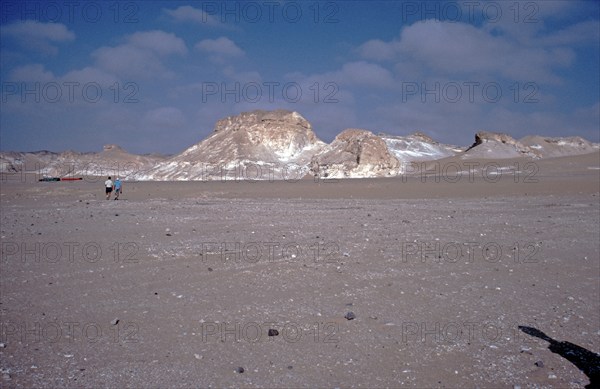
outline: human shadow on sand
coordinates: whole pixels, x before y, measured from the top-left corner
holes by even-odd
[[[590,382],[585,388],[600,388],[600,355],[586,349],[575,344],[565,341],[559,341],[555,340],[536,328],[524,326],[517,327],[525,333],[531,336],[539,338],[550,343],[548,347],[550,351],[559,355],[571,362],[589,378]]]

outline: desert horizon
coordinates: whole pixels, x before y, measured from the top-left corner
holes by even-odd
[[[7,174],[37,173],[45,178],[61,178],[72,179],[83,176],[119,176],[127,180],[153,181],[262,180],[276,180],[293,181],[310,176],[322,179],[414,176],[431,174],[428,170],[438,170],[438,175],[454,175],[457,181],[465,172],[471,180],[475,176],[502,175],[502,170],[511,169],[514,175],[536,174],[536,161],[555,158],[599,153],[600,144],[592,143],[580,137],[543,137],[529,134],[518,141],[507,134],[482,131],[476,133],[472,144],[465,146],[441,144],[419,131],[407,136],[395,136],[358,129],[349,128],[339,133],[329,145],[318,138],[309,122],[297,112],[278,109],[274,111],[255,110],[219,120],[210,136],[172,156],[144,155],[131,154],[115,144],[105,145],[101,153],[81,153],[70,151],[61,153],[39,152],[0,152],[0,172]]]

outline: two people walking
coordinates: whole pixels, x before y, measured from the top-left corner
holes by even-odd
[[[104,184],[105,186],[106,199],[110,201],[111,194],[114,190],[115,196],[114,200],[118,200],[119,196],[122,192],[122,184],[118,176],[114,182],[112,181],[110,175]]]

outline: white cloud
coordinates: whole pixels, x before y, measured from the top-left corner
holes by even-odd
[[[53,112],[59,110],[68,110],[73,113],[75,108],[86,107],[106,107],[107,103],[121,103],[127,98],[131,99],[136,98],[131,94],[137,92],[134,85],[120,83],[118,78],[98,68],[90,67],[70,71],[63,75],[56,75],[41,64],[29,64],[14,68],[9,74],[8,80],[21,84],[19,88],[21,98],[17,101],[22,102],[23,110],[30,110],[36,114],[40,112]],[[25,94],[25,89],[31,92]]]
[[[568,48],[554,48],[534,47],[520,43],[501,35],[495,34],[485,29],[462,23],[443,22],[429,20],[422,22],[418,22],[404,28],[399,38],[388,42],[376,40],[369,41],[358,47],[358,52],[365,58],[378,60],[397,59],[397,68],[413,70],[419,68],[425,73],[433,72],[441,77],[451,75],[469,78],[500,77],[517,80],[525,80],[533,82],[559,84],[562,80],[555,72],[555,68],[570,66],[574,59],[574,52]]]
[[[359,45],[358,52],[363,58],[380,61],[393,59],[398,50],[397,46],[399,42],[393,41],[388,43],[378,39],[374,39],[366,42],[360,46]]]
[[[112,74],[110,74],[100,69],[93,67],[84,67],[86,68],[71,71],[61,77],[60,76],[62,82],[79,83],[82,87],[90,83],[94,83],[98,84],[108,92],[110,87],[114,86],[120,80]],[[118,89],[124,86],[117,84]]]
[[[600,22],[596,20],[591,20],[575,24],[557,32],[540,39],[543,44],[548,45],[579,45],[592,43],[598,45],[600,38]]]
[[[75,39],[75,34],[69,30],[64,24],[56,23],[43,23],[32,20],[27,20],[25,21],[2,26],[2,33],[5,34],[22,37],[42,39],[56,42],[67,41],[71,41]]]
[[[149,77],[154,76],[159,77],[163,76],[166,70],[159,59],[152,52],[129,45],[122,45],[114,47],[102,47],[94,51],[92,55],[96,62],[97,66],[107,71],[122,77]]]
[[[185,55],[187,51],[184,41],[173,34],[164,32],[159,30],[138,32],[125,38],[126,43],[113,47],[103,46],[93,52],[92,56],[96,61],[97,66],[120,77],[135,78],[141,77],[148,78],[158,77],[159,78],[171,78],[174,74],[168,71],[163,64],[163,57],[174,54],[181,55]]]
[[[336,75],[340,83],[366,86],[384,88],[390,87],[394,82],[392,74],[386,69],[379,65],[362,61],[343,64],[342,68]]]
[[[168,33],[158,30],[152,30],[154,31],[137,32],[131,35],[127,38],[127,42],[137,47],[147,49],[155,52],[160,55],[179,54],[184,55],[188,52],[184,41],[172,33]]]
[[[45,69],[44,65],[40,64],[30,64],[14,68],[10,73],[8,79],[15,82],[50,82],[55,80],[55,76],[52,72]]]
[[[218,19],[204,11],[205,10],[198,9],[188,5],[184,5],[186,6],[181,6],[175,9],[163,9],[163,12],[170,16],[173,20],[178,21],[187,21],[201,24],[205,24],[211,26],[221,26],[223,25]]]
[[[214,62],[222,63],[231,58],[241,57],[245,55],[245,52],[233,42],[233,41],[226,37],[220,37],[216,39],[204,39],[195,44],[195,49],[209,54],[209,58]]]
[[[537,2],[526,0],[520,0],[518,1],[510,1],[490,2],[491,4],[486,4],[482,2],[460,2],[463,12],[464,17],[462,21],[470,22],[474,22],[477,17],[482,17],[483,29],[490,31],[495,29],[517,40],[524,42],[530,39],[539,31],[544,29],[546,20],[568,18],[571,13],[577,9],[585,8],[584,1],[546,0],[542,2]]]
[[[75,40],[75,34],[67,28],[64,24],[58,23],[43,23],[32,20],[27,20],[23,22],[14,23],[2,26],[0,31],[3,36],[7,36],[17,41],[25,48],[39,53],[45,55],[56,55],[59,49],[52,43],[69,42]]]
[[[448,23],[430,21],[415,24],[404,29],[401,35],[401,52],[407,56],[411,56],[435,71],[442,74],[498,74],[509,78],[550,82],[557,82],[558,78],[547,67],[555,61],[550,52],[545,50],[520,47],[512,44],[503,38],[494,36],[473,26],[457,23]]]
[[[337,70],[320,74],[306,75],[299,73],[289,73],[284,77],[289,81],[299,83],[307,96],[314,95],[314,87],[318,84],[322,96],[332,92],[331,87],[325,87],[333,83],[337,88],[335,94],[336,99],[348,91],[348,87],[360,86],[370,88],[380,88],[387,89],[394,86],[394,81],[392,73],[380,65],[363,61],[344,63],[341,68]],[[345,96],[351,99],[351,94]]]

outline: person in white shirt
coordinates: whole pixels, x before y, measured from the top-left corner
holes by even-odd
[[[109,175],[108,179],[104,182],[106,194],[106,199],[109,200],[113,189],[113,183],[110,176]]]

